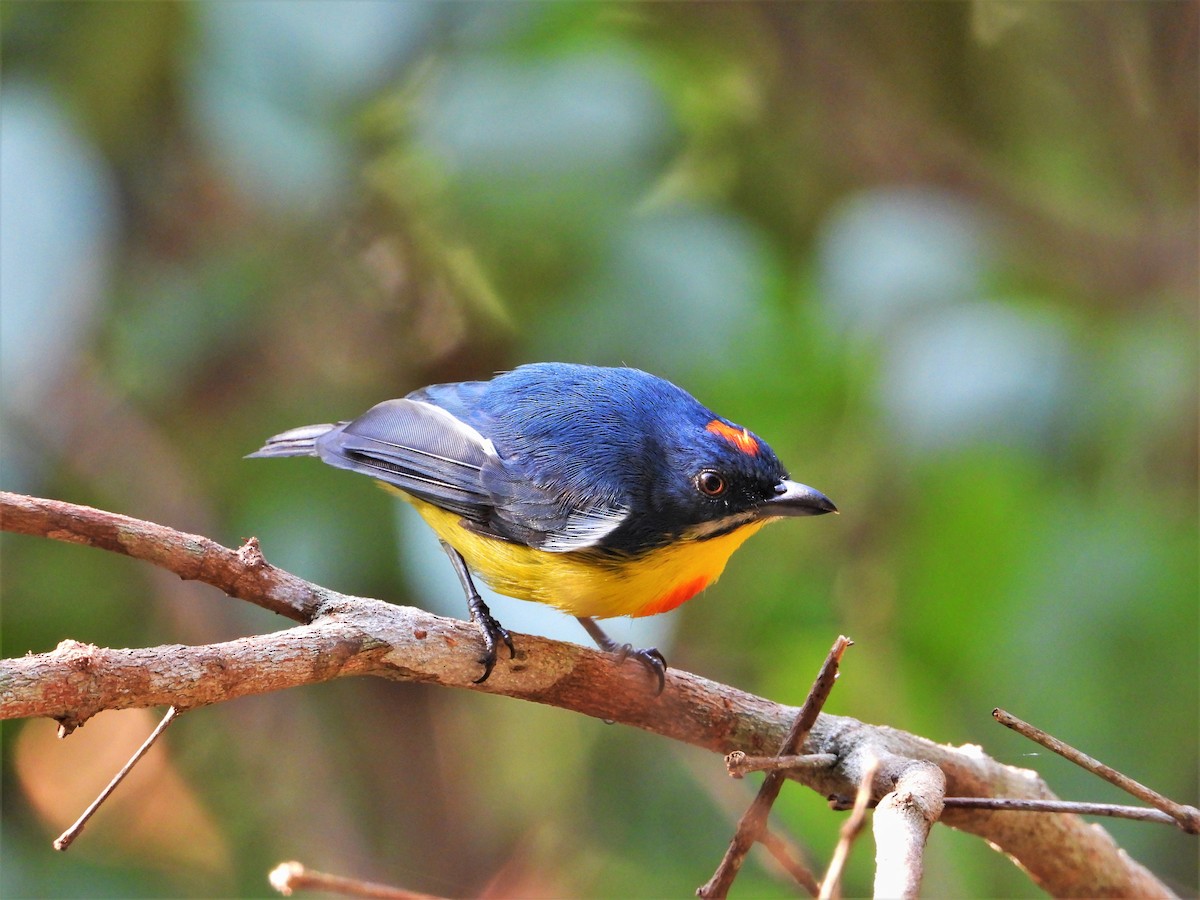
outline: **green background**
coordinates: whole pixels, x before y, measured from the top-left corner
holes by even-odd
[[[3,486],[147,518],[233,544],[257,534],[270,560],[337,590],[462,612],[452,576],[422,531],[367,481],[306,461],[243,461],[267,436],[290,426],[348,417],[429,382],[477,378],[539,358],[637,366],[668,377],[770,441],[796,478],[829,493],[843,515],[774,525],[740,550],[719,585],[653,626],[671,664],[796,704],[838,632],[856,639],[828,709],[952,743],[976,742],[1000,760],[1038,769],[1064,798],[1124,802],[1118,793],[994,725],[989,711],[1001,705],[1182,802],[1196,802],[1200,617],[1197,547],[1197,8],[1193,3],[528,4],[4,3],[0,111]],[[372,680],[348,680],[194,711],[167,732],[164,781],[128,793],[173,798],[175,813],[152,819],[148,798],[93,826],[65,856],[49,846],[108,776],[42,801],[70,744],[129,714],[106,713],[64,744],[34,743],[38,721],[3,728],[4,896],[261,896],[279,860],[454,896],[687,896],[711,874],[756,780],[729,782],[718,759],[636,732],[509,700]],[[33,538],[3,538],[3,654],[49,651],[65,637],[113,647],[206,642],[287,627],[266,613],[107,554]],[[976,839],[937,828],[925,888],[929,896],[1037,896],[1021,872]],[[1185,895],[1197,892],[1196,840],[1161,826],[1110,823],[1117,840]],[[785,789],[774,818],[823,869],[843,817],[795,785]],[[734,889],[738,896],[792,896],[756,854]],[[846,893],[869,892],[872,854],[859,847]],[[495,607],[509,626],[526,629],[519,600]],[[135,747],[149,726],[137,718],[123,739]]]

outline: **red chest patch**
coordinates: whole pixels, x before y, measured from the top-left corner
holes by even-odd
[[[672,610],[693,597],[706,587],[709,580],[705,577],[698,578],[682,583],[648,604],[636,613],[638,617],[658,614]]]
[[[739,429],[726,424],[714,418],[706,427],[707,431],[719,435],[742,452],[755,457],[759,451],[759,446],[755,438],[750,435],[746,429]]]

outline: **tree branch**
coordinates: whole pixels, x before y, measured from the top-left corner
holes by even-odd
[[[874,897],[914,898],[918,896],[924,867],[924,849],[930,830],[942,815],[946,779],[939,767],[924,761],[911,761],[904,769],[897,781],[895,789],[881,800],[874,811],[873,827],[876,843],[876,875],[874,885]]]
[[[4,530],[90,545],[155,563],[183,577],[199,580],[305,624],[279,632],[200,647],[173,646],[113,651],[65,641],[53,652],[0,661],[0,718],[47,716],[73,727],[105,709],[174,705],[181,711],[228,699],[352,675],[370,675],[456,687],[529,700],[628,725],[723,754],[740,750],[753,757],[776,753],[799,711],[680,670],[669,670],[664,694],[653,697],[638,666],[619,666],[609,654],[534,636],[516,635],[517,658],[500,662],[489,680],[478,686],[478,636],[470,624],[379,601],[342,595],[314,586],[266,563],[252,541],[238,551],[155,524],[63,502],[0,492],[0,526]],[[1035,772],[999,764],[974,747],[952,748],[894,729],[822,713],[801,749],[804,754],[831,754],[838,760],[833,766],[793,771],[788,776],[829,797],[855,794],[868,758],[888,760],[874,780],[875,800],[889,793],[912,760],[928,760],[945,774],[947,795],[1056,800]],[[1168,888],[1116,846],[1108,833],[1072,815],[947,808],[940,821],[986,839],[1014,859],[1042,888],[1057,896],[1170,896]]]
[[[158,565],[186,580],[197,580],[218,588],[231,597],[248,601],[296,621],[311,621],[324,590],[266,562],[253,537],[236,552],[202,536],[183,533],[155,523],[75,504],[0,491],[0,529],[14,533],[32,535],[104,549]]]

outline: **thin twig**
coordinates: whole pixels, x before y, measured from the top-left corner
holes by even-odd
[[[1006,810],[1047,813],[1067,813],[1121,818],[1170,825],[1176,828],[1179,824],[1175,818],[1160,810],[1134,806],[1086,802],[1029,800],[1010,798],[947,797],[944,802],[945,808]]]
[[[811,869],[803,849],[785,829],[770,826],[764,830],[759,842],[781,869],[775,873],[768,867],[767,872],[787,876],[814,899],[819,891],[819,882]],[[713,781],[710,764],[702,762],[694,756],[687,755],[686,763],[698,786],[707,793],[723,814],[734,820],[741,816],[745,808],[745,792],[740,788],[725,781]]]
[[[759,771],[791,771],[832,767],[837,761],[837,757],[832,754],[793,755],[769,757],[765,756],[749,756],[741,751],[735,751],[726,756],[725,761],[729,775],[734,778],[741,778],[749,773]]]
[[[758,840],[777,862],[810,896],[815,897],[819,891],[819,884],[811,871],[800,857],[795,847],[787,840],[769,828],[766,828]]]
[[[697,890],[696,895],[707,898],[722,898],[726,896],[747,854],[766,828],[767,816],[782,787],[785,776],[779,771],[768,772],[755,799],[741,818],[724,856],[711,879]],[[840,635],[831,648],[805,701],[780,749],[780,756],[795,755],[803,745],[837,679],[840,660],[845,651],[854,642]]]
[[[54,849],[65,852],[82,831],[87,822],[155,742],[177,716],[177,708],[171,705],[160,722],[144,742],[76,821],[53,842]],[[59,736],[64,737],[64,731],[60,726]]]
[[[285,897],[298,890],[311,890],[356,897],[375,898],[379,900],[440,900],[435,896],[362,880],[330,874],[307,868],[298,862],[291,861],[280,864],[268,874],[269,882],[274,889]]]
[[[841,827],[839,840],[821,885],[817,900],[830,900],[839,890],[841,877],[853,843],[863,827],[867,809],[871,800],[874,780],[879,768],[878,759],[868,763],[859,786],[854,806],[850,816]]]
[[[1192,834],[1200,833],[1200,809],[1178,803],[1080,751],[1067,743],[1037,728],[1002,709],[993,709],[993,717],[1002,724],[1134,796],[1148,803],[1170,816],[1181,829]]]

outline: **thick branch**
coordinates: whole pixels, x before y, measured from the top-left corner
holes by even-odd
[[[67,641],[51,653],[0,661],[0,718],[46,716],[76,725],[104,709],[173,705],[182,710],[245,695],[360,674],[446,685],[530,700],[633,726],[725,755],[737,749],[753,756],[777,752],[798,710],[677,670],[669,671],[664,695],[655,698],[640,667],[617,664],[611,656],[574,645],[516,634],[517,659],[502,659],[487,682],[478,686],[478,634],[469,624],[394,605],[327,592],[266,564],[254,548],[232,551],[203,538],[89,508],[0,492],[3,529],[100,547],[147,560],[308,624],[280,632],[202,647],[169,646],[139,650],[101,650]],[[1123,853],[1103,830],[1072,815],[947,808],[941,821],[988,840],[1019,863],[1041,887],[1058,896],[1169,896],[1167,888]],[[822,713],[804,745],[804,754],[832,754],[838,761],[831,767],[799,771],[790,776],[826,796],[853,796],[868,758],[902,761],[882,768],[875,780],[874,798],[890,793],[909,760],[925,760],[943,770],[948,795],[1056,799],[1035,773],[999,764],[974,747],[946,747],[894,729]]]
[[[231,597],[248,601],[296,621],[309,621],[317,609],[322,589],[266,562],[253,538],[236,552],[202,536],[183,533],[155,523],[75,504],[0,491],[0,530],[38,536],[109,550],[158,565],[186,580],[197,580],[218,588]]]
[[[140,649],[108,649],[65,639],[53,652],[0,661],[0,718],[54,717],[69,732],[103,710],[173,705],[181,711],[246,696],[325,681],[341,675],[368,674],[378,667],[377,659],[388,647],[375,645],[357,628],[334,622],[322,622],[285,631],[203,646],[169,645]]]
[[[909,762],[897,781],[895,789],[878,803],[873,820],[873,828],[876,844],[876,873],[874,892],[875,897],[914,898],[918,896],[924,867],[924,849],[931,827],[942,815],[946,780],[942,771],[930,762]]]

